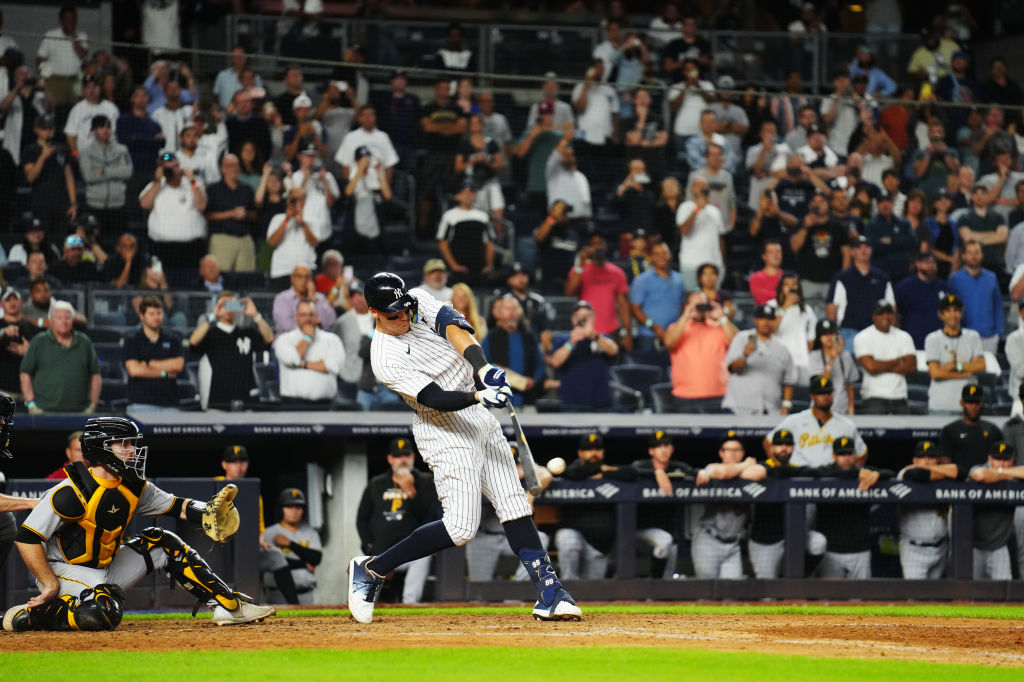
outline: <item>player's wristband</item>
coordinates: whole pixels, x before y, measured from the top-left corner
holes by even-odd
[[[26,402],[26,407],[31,408],[37,407],[36,406],[36,402],[33,400]]]
[[[653,328],[654,324],[654,322],[651,318],[647,318],[647,319],[644,324],[648,329]]]

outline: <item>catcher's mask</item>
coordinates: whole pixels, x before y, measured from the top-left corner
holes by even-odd
[[[13,455],[10,450],[10,443],[13,432],[14,417],[16,408],[16,404],[14,398],[6,393],[0,391],[0,459],[12,459]]]
[[[148,446],[142,446],[143,436],[137,424],[131,420],[123,417],[97,417],[88,420],[80,440],[84,458],[91,463],[103,466],[119,477],[124,477],[130,473],[144,480]]]

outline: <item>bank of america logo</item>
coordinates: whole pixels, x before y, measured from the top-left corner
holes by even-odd
[[[605,483],[596,488],[596,491],[601,495],[607,499],[614,497],[618,493],[620,489],[616,486],[610,483]]]
[[[742,490],[752,497],[756,498],[763,494],[768,489],[764,486],[756,482],[752,482],[742,487]]]
[[[901,499],[905,497],[910,494],[912,490],[910,486],[900,483],[889,486],[889,490],[896,496]]]

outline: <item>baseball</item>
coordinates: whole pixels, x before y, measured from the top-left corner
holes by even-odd
[[[547,469],[554,475],[559,475],[565,471],[566,463],[564,459],[556,456],[547,462]]]

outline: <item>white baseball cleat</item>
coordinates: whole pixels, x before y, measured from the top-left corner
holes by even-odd
[[[270,616],[275,614],[276,610],[273,606],[252,604],[239,600],[240,607],[234,611],[230,611],[220,605],[215,606],[212,621],[217,626],[242,624],[253,622],[259,622]]]
[[[550,604],[544,605],[541,601],[537,602],[533,610],[533,615],[536,620],[549,621],[563,620],[582,621],[582,612],[573,599],[565,589],[558,588]]]
[[[348,604],[352,617],[359,623],[370,623],[372,619],[375,599],[384,579],[365,567],[371,557],[365,555],[354,557],[350,562],[348,570],[349,577],[348,590]]]

